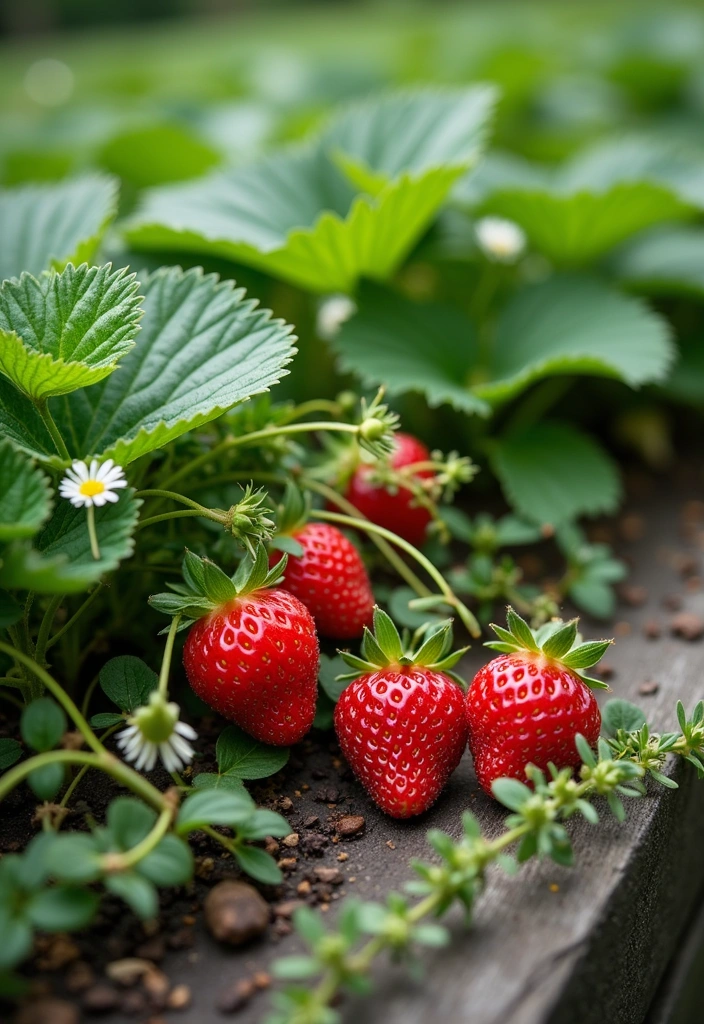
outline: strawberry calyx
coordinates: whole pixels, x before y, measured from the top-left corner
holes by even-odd
[[[212,561],[187,550],[182,565],[184,583],[166,583],[172,592],[153,595],[149,598],[149,604],[158,611],[173,617],[177,615],[181,616],[178,631],[188,627],[198,620],[236,599],[260,590],[274,587],[280,582],[285,570],[288,556],[284,554],[280,561],[269,570],[267,550],[260,542],[256,547],[254,557],[248,553],[244,555],[235,573],[230,577]]]
[[[400,669],[420,667],[447,675],[465,689],[465,681],[452,671],[454,667],[469,648],[465,647],[456,651],[451,650],[453,641],[452,622],[448,620],[429,630],[425,630],[415,643],[410,643],[407,634],[402,637],[390,616],[379,607],[374,606],[373,631],[365,627],[361,647],[361,658],[342,649],[338,652],[344,661],[354,671],[336,677],[340,681],[353,679],[385,668]]]
[[[507,628],[490,624],[499,639],[487,642],[483,646],[504,653],[525,652],[544,657],[576,674],[589,688],[609,690],[609,686],[602,681],[585,675],[584,670],[597,664],[614,640],[608,639],[584,642],[578,631],[578,617],[568,621],[553,620],[534,630],[509,606],[507,610]]]

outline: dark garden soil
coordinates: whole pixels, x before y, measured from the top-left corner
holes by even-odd
[[[250,891],[218,891],[223,902],[204,911],[204,901],[218,883],[242,877],[230,856],[203,834],[193,835],[197,875],[190,887],[162,892],[160,920],[144,925],[119,901],[106,898],[96,924],[82,935],[42,937],[25,972],[30,992],[17,1013],[5,1007],[3,1019],[21,1024],[69,1024],[100,1019],[110,1024],[132,1021],[180,1021],[184,1024],[206,1024],[232,1018],[250,1024],[266,1016],[271,959],[296,948],[290,920],[295,908],[304,902],[331,916],[346,894],[376,900],[408,878],[410,858],[427,855],[425,832],[435,826],[458,835],[461,810],[470,805],[488,832],[496,831],[506,813],[480,793],[467,754],[434,809],[409,823],[390,820],[374,807],[349,772],[331,733],[317,733],[293,750],[289,765],[275,777],[249,787],[257,803],[283,813],[291,823],[291,835],[267,844],[285,873],[285,882],[276,888],[258,887],[268,906],[265,911]],[[616,694],[638,699],[647,711],[663,680],[643,670],[642,647],[672,642],[683,653],[704,634],[704,598],[700,558],[704,543],[704,479],[693,469],[665,478],[634,477],[629,484],[629,503],[618,521],[594,525],[591,538],[610,541],[634,569],[622,591],[616,621],[607,628],[584,619],[585,634],[615,634],[618,644],[601,668]],[[18,851],[39,826],[28,788],[21,787],[4,803],[0,833],[0,850]],[[81,827],[92,818],[100,820],[115,789],[105,776],[89,773],[77,789],[64,828]],[[200,770],[213,770],[215,739],[223,724],[213,718],[200,723]],[[461,667],[468,678],[487,656],[477,643]],[[249,932],[259,933],[238,947],[214,940],[213,932],[236,939]],[[155,772],[154,783],[165,788],[169,780]],[[546,572],[531,553],[532,571]],[[637,681],[629,675],[631,663],[639,665]],[[0,717],[0,735],[12,726]]]

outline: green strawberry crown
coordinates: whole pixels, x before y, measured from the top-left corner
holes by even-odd
[[[361,658],[343,650],[338,652],[344,661],[354,671],[336,677],[340,680],[348,680],[385,668],[421,667],[446,674],[463,687],[466,683],[451,670],[469,648],[465,647],[456,651],[451,650],[453,641],[451,620],[447,620],[432,631],[425,630],[421,636],[414,634],[414,642],[409,643],[407,633],[403,639],[389,615],[375,605],[372,631],[365,627],[361,647]]]
[[[158,611],[173,617],[177,615],[183,616],[177,630],[185,629],[196,621],[235,599],[257,591],[275,586],[280,582],[285,570],[288,557],[286,553],[273,568],[269,569],[267,552],[263,544],[259,543],[253,558],[248,552],[231,578],[213,562],[187,550],[182,565],[184,583],[167,583],[172,592],[154,595],[149,598],[149,604]]]
[[[575,618],[565,623],[560,620],[553,620],[534,630],[509,606],[507,610],[507,629],[492,623],[491,627],[499,639],[487,642],[484,646],[503,653],[512,653],[526,651],[535,654],[541,654],[565,667],[578,676],[587,685],[593,688],[610,689],[603,681],[586,676],[584,670],[597,664],[613,641],[612,639],[583,642],[577,628],[579,619]]]

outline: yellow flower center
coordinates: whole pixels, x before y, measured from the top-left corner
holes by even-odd
[[[91,497],[101,494],[106,490],[105,486],[101,481],[88,479],[81,484],[78,491],[84,496]]]

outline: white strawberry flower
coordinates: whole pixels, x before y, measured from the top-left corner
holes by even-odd
[[[68,499],[75,507],[103,506],[108,502],[117,502],[119,497],[116,490],[127,486],[124,470],[110,459],[102,463],[93,458],[89,467],[85,461],[76,460],[66,473],[59,486],[60,497]]]
[[[523,252],[526,246],[526,235],[522,228],[514,222],[500,217],[488,216],[479,220],[475,226],[476,237],[481,248],[488,258],[497,262],[510,263],[515,262]]]
[[[339,332],[342,326],[357,310],[356,303],[350,298],[343,294],[328,296],[321,303],[318,309],[316,327],[318,336],[324,340],[332,340]]]
[[[138,708],[128,720],[128,726],[117,735],[116,740],[126,760],[134,763],[136,770],[152,771],[159,757],[168,772],[179,771],[193,759],[194,751],[190,743],[197,738],[197,734],[191,726],[179,720],[180,707],[174,702],[168,702],[158,690],[154,690],[150,695],[148,704]]]

